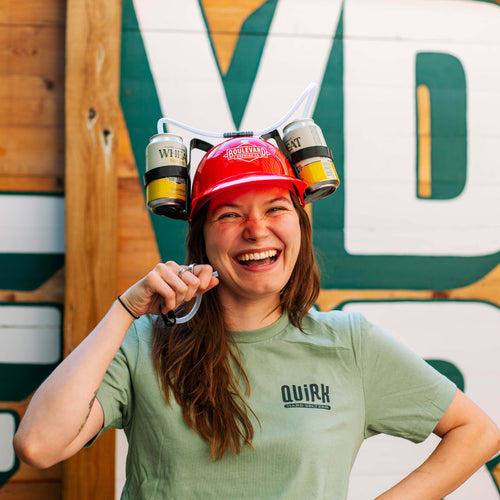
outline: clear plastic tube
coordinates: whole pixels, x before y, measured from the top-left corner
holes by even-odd
[[[176,317],[176,323],[181,323],[179,324],[185,323],[194,317],[194,316],[197,312],[200,306],[202,299],[202,295],[198,295],[195,300],[195,302],[191,310],[184,316],[180,317]],[[218,277],[218,273],[215,270],[212,274],[213,277]]]
[[[194,317],[194,316],[197,312],[200,306],[202,299],[202,295],[198,295],[200,296],[197,296],[194,304],[192,308],[189,313],[184,316],[180,317],[176,317],[176,323],[180,324],[185,323]]]
[[[157,124],[158,134],[164,133],[164,124],[170,124],[189,131],[196,135],[201,135],[206,137],[219,138],[225,137],[223,133],[205,131],[205,130],[195,128],[183,123],[176,120],[164,117],[159,120]]]
[[[282,125],[296,112],[298,108],[307,96],[307,100],[302,114],[302,118],[306,118],[310,117],[312,105],[317,92],[318,87],[316,83],[311,82],[287,113],[277,122],[269,127],[265,128],[261,130],[245,132],[246,135],[261,136],[279,128]],[[164,125],[169,124],[182,128],[196,135],[214,138],[225,138],[228,132],[212,132],[199,129],[170,118],[164,117],[157,121],[157,125],[158,134],[164,133]]]
[[[258,131],[253,134],[259,136],[264,135],[274,130],[276,130],[287,121],[290,119],[290,118],[296,111],[305,98],[308,97],[305,107],[302,114],[302,118],[310,118],[310,110],[315,96],[317,91],[317,83],[310,83],[296,102],[284,116],[283,118],[276,123],[265,129]]]

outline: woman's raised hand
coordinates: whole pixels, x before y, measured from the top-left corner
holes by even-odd
[[[96,390],[101,383],[108,367],[119,348],[130,326],[131,317],[116,300],[108,312],[95,328],[64,360],[45,381],[32,399],[15,437],[15,448],[21,459],[35,467],[46,468],[71,456],[84,446],[102,428],[104,421],[103,409],[96,397]],[[151,272],[121,295],[120,299],[135,317],[148,313],[159,314],[161,305],[163,315],[175,309],[182,303],[218,285],[218,279],[212,276],[213,268],[209,265],[181,266],[173,261],[156,266]]]
[[[144,314],[158,314],[160,310],[164,314],[175,309],[183,303],[211,289],[219,283],[218,279],[213,276],[213,267],[206,264],[197,264],[188,266],[180,265],[172,260],[167,262],[159,264],[141,280],[132,286],[125,292],[120,297],[130,311],[138,317]]]

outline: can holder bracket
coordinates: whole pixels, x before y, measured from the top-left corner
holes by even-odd
[[[188,175],[188,171],[186,167],[183,166],[167,165],[165,166],[157,167],[153,169],[146,172],[143,177],[145,187],[151,182],[158,179],[166,177],[179,177],[187,180]]]
[[[326,146],[316,145],[318,146],[309,146],[295,152],[291,153],[291,159],[293,164],[296,164],[302,160],[314,157],[327,157],[333,160],[332,150]]]

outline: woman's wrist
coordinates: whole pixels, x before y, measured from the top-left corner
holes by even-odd
[[[131,317],[135,319],[139,319],[140,316],[138,316],[132,312],[132,311],[129,307],[121,297],[121,295],[118,295],[117,300],[121,305],[127,312]]]

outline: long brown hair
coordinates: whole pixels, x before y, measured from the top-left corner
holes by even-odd
[[[246,401],[241,389],[248,395],[250,391],[250,385],[238,355],[238,349],[225,325],[221,304],[217,299],[217,287],[205,293],[198,313],[186,324],[178,324],[168,330],[160,316],[153,323],[152,357],[159,382],[169,404],[172,392],[177,402],[182,408],[184,418],[188,426],[200,434],[210,444],[210,456],[219,460],[227,449],[234,455],[239,453],[244,445],[251,445],[254,433],[251,417],[258,420]],[[296,264],[289,280],[280,295],[282,310],[287,312],[290,322],[302,330],[302,319],[315,302],[320,290],[319,274],[314,256],[311,225],[307,214],[292,196],[298,214],[301,231],[301,244]],[[187,240],[187,262],[209,263],[205,251],[203,229],[208,209],[207,203],[199,212],[191,224]]]

